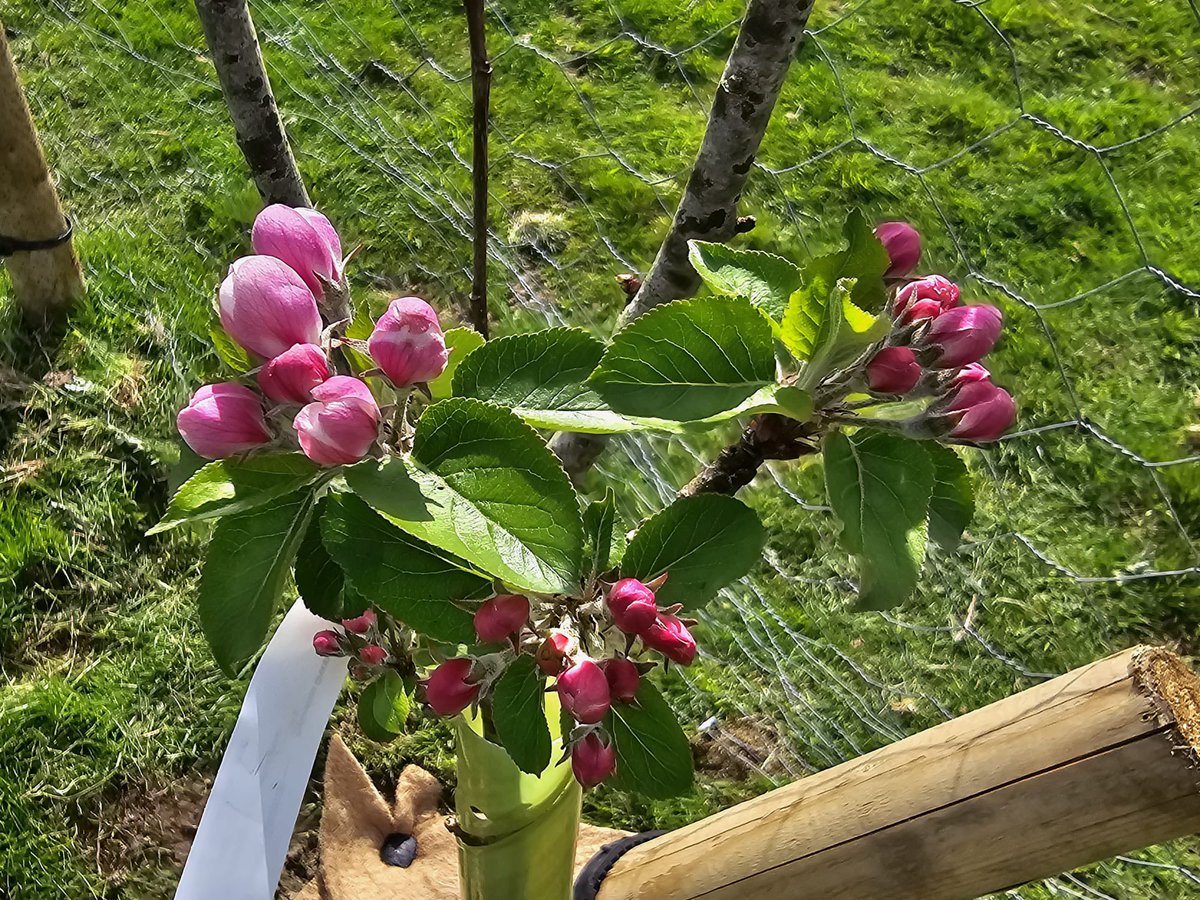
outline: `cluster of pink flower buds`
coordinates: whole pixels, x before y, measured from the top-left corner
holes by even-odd
[[[645,647],[659,652],[669,660],[682,665],[691,665],[696,656],[697,646],[688,626],[695,623],[675,616],[680,609],[676,606],[661,611],[657,606],[654,592],[665,582],[665,575],[647,584],[632,578],[621,579],[607,593],[606,602],[610,614],[617,628],[628,635],[639,637]]]
[[[319,212],[276,204],[263,209],[253,225],[252,242],[256,254],[235,260],[219,289],[218,308],[221,324],[229,336],[262,363],[256,378],[261,397],[244,385],[233,382],[202,387],[179,415],[176,423],[186,443],[201,456],[216,460],[265,446],[275,441],[262,397],[278,408],[301,406],[290,422],[302,451],[321,466],[347,465],[366,457],[378,437],[381,415],[373,393],[363,380],[335,374],[329,360],[329,330],[322,321],[319,302],[328,292],[346,292],[340,237],[327,218]],[[393,299],[366,344],[380,370],[399,390],[435,378],[445,369],[448,353],[435,310],[419,297]]]
[[[989,372],[979,363],[993,348],[1001,335],[1003,319],[1000,309],[987,304],[961,305],[959,286],[939,274],[910,280],[896,291],[891,310],[893,329],[887,344],[866,363],[864,375],[866,386],[873,393],[893,395],[936,396],[925,412],[906,423],[906,430],[915,437],[946,437],[963,441],[986,442],[997,440],[1015,421],[1016,411],[1012,396],[991,382]],[[896,279],[909,273],[919,261],[920,238],[916,230],[904,223],[890,222],[877,226],[876,233],[892,260],[887,275]]]
[[[313,646],[317,655],[324,657],[350,657],[366,670],[359,673],[362,677],[369,677],[371,669],[384,665],[389,660],[389,653],[381,644],[382,637],[379,631],[377,614],[370,608],[356,617],[342,620],[343,633],[329,628],[318,632],[313,636]]]

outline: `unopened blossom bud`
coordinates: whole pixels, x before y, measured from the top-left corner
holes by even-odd
[[[360,660],[364,663],[371,666],[377,666],[382,664],[386,661],[388,654],[384,648],[375,644],[368,644],[360,649],[358,655]]]
[[[377,437],[380,418],[380,412],[369,387],[361,380],[348,376],[333,376],[312,390],[313,403],[306,405],[295,417],[294,424],[301,448],[307,457],[321,465],[331,466],[354,463],[364,457]]]
[[[897,292],[893,307],[893,318],[905,325],[921,318],[932,318],[945,311],[957,306],[960,298],[959,287],[941,275],[930,275],[907,284]]]
[[[342,624],[347,632],[359,635],[366,634],[375,624],[377,620],[376,613],[371,609],[367,609],[359,616],[342,620]]]
[[[636,695],[640,681],[640,676],[637,666],[630,660],[623,658],[614,658],[604,661],[602,665],[609,687],[612,699],[624,703],[632,702]]]
[[[552,630],[539,646],[535,655],[536,662],[540,669],[548,676],[558,676],[568,664],[567,657],[570,645],[570,637],[564,632],[557,630]]]
[[[208,459],[221,459],[262,446],[271,440],[260,399],[249,389],[238,383],[230,382],[201,387],[177,416],[177,428],[187,445],[199,455]]]
[[[604,781],[615,771],[616,765],[615,747],[605,743],[594,731],[575,744],[571,751],[572,771],[577,781],[585,788],[593,787]]]
[[[335,282],[341,279],[342,250],[339,236],[327,218],[316,210],[307,208],[294,208],[281,204],[272,204],[263,209],[256,218],[252,231],[252,244],[256,253],[280,259],[298,274],[318,298],[323,294],[322,278]]]
[[[921,358],[934,368],[943,369],[955,369],[979,360],[993,348],[1001,334],[1003,317],[999,309],[991,305],[981,304],[954,308],[947,311],[933,321],[928,331],[921,337],[919,348],[927,351]]]
[[[905,222],[885,222],[878,225],[874,230],[876,236],[887,251],[890,263],[884,277],[900,278],[907,275],[915,268],[919,260],[921,251],[921,238],[919,232],[911,225]]]
[[[324,657],[332,657],[341,655],[340,637],[337,633],[331,630],[324,630],[315,634],[313,638],[313,646],[317,655]]]
[[[472,663],[471,658],[455,658],[442,662],[423,683],[426,701],[436,714],[443,716],[455,715],[470,706],[480,692],[480,685],[469,682]]]
[[[326,380],[332,375],[323,350],[315,344],[297,344],[268,362],[260,369],[257,377],[258,385],[266,396],[277,403],[305,404],[311,401],[311,390]]]
[[[492,643],[499,643],[518,633],[528,619],[530,608],[529,599],[520,595],[499,595],[484,602],[474,614],[474,628],[481,641]]]
[[[607,594],[606,603],[615,623],[620,630],[628,634],[639,634],[652,625],[658,613],[654,591],[648,586],[635,578],[626,578],[618,581]]]
[[[891,394],[906,394],[914,388],[921,376],[922,370],[913,351],[909,347],[897,346],[883,349],[873,357],[866,367],[867,382],[872,391]]]
[[[969,364],[958,371],[954,376],[949,383],[950,388],[956,388],[972,382],[985,381],[990,378],[990,372],[981,364],[976,362]]]
[[[964,385],[952,396],[949,404],[939,417],[954,424],[947,433],[950,438],[981,443],[995,441],[1014,423],[1016,416],[1016,404],[1008,392],[989,381],[974,381]]]
[[[319,341],[322,325],[313,292],[294,270],[281,260],[267,256],[251,256],[235,260],[219,290],[219,316],[223,327],[232,339],[250,352],[267,359],[278,356],[297,344],[314,344]]]
[[[696,641],[685,624],[674,615],[663,613],[658,616],[654,624],[641,635],[643,643],[648,647],[661,653],[670,660],[682,665],[691,665],[696,656],[697,650]]]
[[[608,712],[611,706],[610,689],[604,672],[593,660],[585,659],[577,663],[559,676],[556,685],[562,707],[580,724],[594,724],[600,722]]]
[[[426,301],[416,297],[403,297],[391,301],[387,310],[378,320],[368,342],[368,351],[374,361],[396,387],[407,387],[417,383],[430,381],[442,373],[447,363],[448,353],[436,312]]]

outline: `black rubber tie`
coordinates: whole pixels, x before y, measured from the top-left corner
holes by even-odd
[[[630,850],[667,833],[663,830],[651,830],[628,836],[604,845],[581,869],[574,883],[573,900],[595,900],[603,880],[619,859]]]
[[[73,223],[70,218],[64,216],[66,227],[63,233],[53,238],[34,240],[28,240],[7,236],[0,233],[0,257],[6,257],[18,252],[29,252],[53,249],[70,241],[73,233]]]

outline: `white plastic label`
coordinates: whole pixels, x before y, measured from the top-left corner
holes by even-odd
[[[256,667],[201,820],[175,896],[177,900],[270,900],[274,897],[296,821],[322,735],[348,672],[345,659],[317,657],[312,646],[312,635],[330,624],[309,612],[299,599],[286,615]]]

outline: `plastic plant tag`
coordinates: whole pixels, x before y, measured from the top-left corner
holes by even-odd
[[[175,896],[177,900],[210,900],[217,896],[233,900],[270,900],[274,895],[322,735],[347,675],[345,659],[317,657],[312,648],[312,635],[329,624],[296,602],[286,615],[257,665],[202,817]]]

